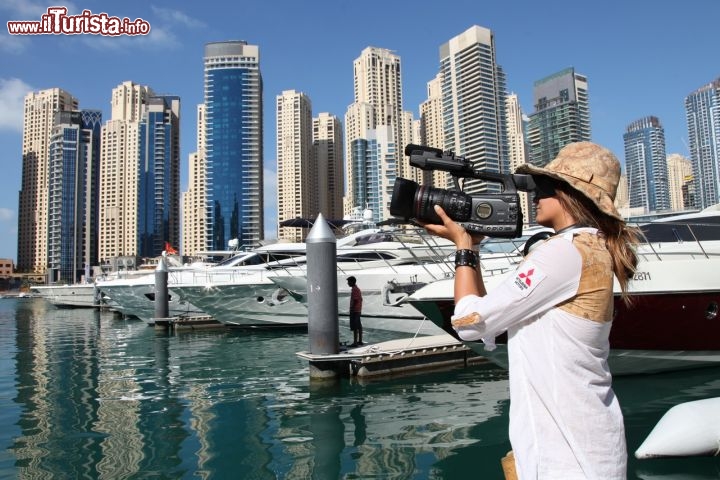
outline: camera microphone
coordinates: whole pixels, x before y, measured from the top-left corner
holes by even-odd
[[[406,156],[419,155],[428,156],[424,154],[432,154],[439,158],[444,154],[443,150],[436,148],[413,144],[407,144],[404,152]]]
[[[445,171],[457,176],[464,177],[472,176],[474,172],[471,165],[462,157],[457,157],[451,152],[446,152],[437,148],[412,144],[408,144],[405,149],[405,154],[410,156],[410,165],[425,170],[440,170]]]

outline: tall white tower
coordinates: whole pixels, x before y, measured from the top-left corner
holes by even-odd
[[[113,89],[111,104],[112,117],[103,125],[101,133],[100,191],[99,260],[106,261],[118,256],[136,256],[138,252],[138,196],[139,170],[138,166],[140,146],[139,141],[139,129],[145,106],[153,92],[149,87],[126,81]]]
[[[182,208],[183,206],[182,251],[187,255],[194,255],[208,248],[207,211],[207,184],[206,180],[207,172],[205,153],[204,119],[205,107],[203,103],[197,106],[197,151],[190,154],[188,158],[189,165],[188,176],[188,189],[183,193]]]
[[[56,112],[78,110],[78,100],[68,92],[59,88],[53,88],[27,94],[24,100],[24,111],[22,157],[22,176],[18,210],[18,244],[17,269],[24,272],[45,273],[48,264],[47,249],[49,154],[50,138]]]
[[[328,219],[341,219],[344,215],[343,205],[344,175],[343,137],[340,120],[335,116],[324,112],[313,118],[313,148],[318,174],[316,178],[318,182],[318,210]]]
[[[399,147],[405,144],[410,125],[404,117],[402,108],[401,65],[400,57],[390,50],[376,47],[366,47],[354,62],[354,103],[349,106],[346,115],[345,147],[347,183],[348,187],[345,200],[346,214],[355,206],[366,207],[357,203],[366,192],[355,192],[354,188],[358,184],[353,177],[354,173],[352,166],[353,158],[353,142],[360,139],[367,140],[369,131],[382,126],[388,126],[392,132],[393,143]],[[395,152],[399,160],[397,171],[399,175],[403,175],[409,167],[404,160],[404,155],[401,149]]]
[[[526,146],[524,126],[524,116],[517,95],[513,93],[507,96],[506,101],[506,108],[508,148],[509,168],[511,174],[521,165],[528,162]],[[523,221],[526,225],[530,223],[532,218],[532,213],[531,199],[527,192],[519,192],[521,203],[521,207],[523,214]]]
[[[443,119],[445,148],[470,160],[475,168],[489,172],[506,173],[509,169],[507,152],[506,113],[505,99],[506,95],[505,75],[497,63],[494,36],[491,30],[480,26],[473,26],[440,47],[440,61],[442,80]],[[499,192],[502,188],[495,183],[474,180],[466,183],[466,193]]]
[[[318,212],[318,172],[312,149],[313,141],[311,100],[304,93],[293,90],[286,90],[276,97],[277,129],[277,188],[278,222],[299,218],[314,218]],[[303,241],[309,229],[278,226],[278,238],[298,242]]]

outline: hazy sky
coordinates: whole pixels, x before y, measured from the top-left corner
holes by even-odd
[[[474,24],[489,28],[495,33],[497,60],[506,73],[508,90],[518,94],[524,111],[531,114],[533,82],[569,66],[588,77],[593,140],[612,149],[623,162],[623,134],[628,124],[647,115],[656,115],[664,126],[668,153],[688,154],[684,99],[691,92],[720,76],[717,33],[720,4],[717,0],[691,0],[683,2],[661,2],[645,0],[597,2],[508,0],[500,3],[474,0],[416,1],[341,0],[283,1],[266,0],[182,2],[164,0],[113,2],[94,0],[44,3],[32,0],[0,0],[0,159],[3,169],[0,185],[0,258],[16,259],[18,194],[21,178],[22,99],[29,92],[59,86],[79,98],[80,108],[101,109],[107,121],[112,88],[127,80],[152,87],[156,93],[180,95],[182,104],[181,139],[182,191],[187,189],[188,154],[196,150],[196,105],[203,100],[203,48],[208,41],[243,40],[259,46],[264,89],[266,187],[265,192],[266,234],[274,238],[276,215],[275,96],[290,88],[307,94],[312,102],[314,115],[326,111],[343,119],[347,107],[353,100],[353,61],[367,45],[395,50],[402,60],[404,107],[418,117],[418,106],[426,98],[426,85],[439,70],[439,47]],[[6,21],[39,20],[49,6],[65,6],[72,15],[86,11],[148,21],[152,32],[146,37],[104,37],[92,35],[13,36],[7,33]]]

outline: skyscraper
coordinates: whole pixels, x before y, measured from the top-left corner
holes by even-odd
[[[527,156],[524,115],[520,106],[519,100],[517,95],[513,93],[507,96],[506,100],[508,133],[508,146],[509,172],[512,173],[521,165],[527,162]],[[527,192],[519,192],[524,223],[529,224],[534,218],[529,196]]]
[[[631,209],[638,208],[643,208],[646,213],[661,211],[670,209],[670,202],[668,186],[667,159],[666,160],[664,130],[657,117],[649,116],[633,122],[628,126],[624,135],[625,162],[628,182],[629,205]]]
[[[569,143],[580,141],[589,141],[591,136],[588,89],[587,77],[577,73],[572,66],[535,82],[533,91],[535,111],[529,115],[528,138],[530,145],[530,161],[534,164],[540,166],[546,165],[557,156],[560,149]]]
[[[667,158],[668,180],[670,199],[670,206],[673,211],[685,210],[693,205],[692,198],[694,192],[689,188],[692,183],[692,164],[690,160],[679,154],[670,154]]]
[[[614,203],[620,214],[623,218],[628,218],[632,216],[635,212],[631,212],[629,205],[628,190],[628,184],[626,172],[621,174],[617,189]]]
[[[166,241],[174,248],[179,246],[180,235],[179,228],[180,223],[179,206],[180,175],[179,171],[180,159],[180,99],[176,96],[152,96],[147,99],[147,104],[139,126],[139,145],[138,214],[137,230],[139,239],[138,254],[142,257],[154,257],[160,255],[165,248]]]
[[[182,252],[187,255],[194,255],[201,251],[207,250],[210,238],[207,232],[207,193],[205,148],[204,133],[205,135],[204,121],[205,105],[200,103],[197,107],[197,151],[189,154],[188,190],[183,193]]]
[[[444,131],[442,117],[442,76],[439,72],[431,81],[427,82],[427,99],[420,106],[420,143],[426,146],[436,148],[443,149],[445,145],[444,138]],[[441,171],[435,171],[433,172],[426,172],[422,179],[423,183],[432,182],[432,185],[439,188],[449,188],[449,173]]]
[[[78,100],[69,93],[59,88],[53,88],[27,94],[24,101],[23,140],[22,153],[23,159],[21,187],[19,194],[18,223],[18,246],[17,267],[18,271],[39,273],[45,273],[47,268],[48,180],[50,135],[57,112],[77,110]]]
[[[102,127],[100,191],[100,259],[106,261],[118,256],[154,257],[162,252],[167,241],[173,246],[179,245],[179,145],[180,99],[176,96],[158,96],[149,87],[125,82],[112,90],[112,118]]]
[[[387,49],[375,47],[366,47],[354,62],[354,102],[348,108],[345,118],[345,132],[347,173],[348,177],[347,181],[348,189],[346,193],[345,213],[349,213],[353,207],[365,208],[365,205],[352,204],[358,199],[365,196],[365,192],[353,192],[357,183],[352,177],[354,171],[351,165],[353,161],[352,155],[354,151],[352,144],[359,139],[367,140],[368,132],[382,126],[390,127],[394,145],[404,145],[405,137],[410,129],[407,118],[403,116],[402,84],[401,79],[401,61],[399,56]],[[405,164],[403,152],[396,152],[400,159],[399,173],[403,174],[409,167]]]
[[[91,267],[98,264],[99,169],[100,161],[100,134],[102,123],[102,113],[97,110],[70,111],[56,113],[50,141],[48,208],[48,263],[51,273],[49,280],[53,282],[77,283],[83,275],[89,276]]]
[[[259,63],[259,48],[244,41],[206,43],[204,61],[204,97],[205,113],[203,122],[205,147],[204,158],[206,173],[205,181],[207,247],[211,249],[226,249],[230,239],[237,239],[240,246],[255,246],[264,236],[263,213],[263,121],[262,80]]]
[[[106,262],[117,256],[139,256],[138,221],[138,198],[140,138],[139,131],[140,125],[148,99],[155,94],[149,87],[126,81],[113,89],[111,100],[111,118],[102,126],[101,135],[100,199],[99,256],[101,262]]]
[[[336,116],[324,112],[313,118],[313,151],[318,173],[315,177],[319,183],[318,188],[318,210],[328,219],[341,219],[344,215],[343,203],[344,181],[344,170],[343,137],[340,120]]]
[[[299,218],[314,218],[318,212],[318,200],[319,174],[312,149],[313,141],[312,109],[309,97],[303,93],[292,90],[286,90],[276,97],[277,157],[277,188],[278,222]],[[278,238],[298,242],[303,241],[308,230],[304,228],[286,227],[278,226]]]
[[[705,208],[720,202],[720,77],[687,95],[685,102],[685,107],[688,130],[690,157],[693,165],[695,200],[695,206],[699,208]]]
[[[473,26],[440,47],[440,72],[442,76],[442,100],[445,149],[466,157],[476,169],[492,172],[508,172],[508,153],[505,98],[507,94],[505,76],[501,67],[497,64],[494,36],[491,30],[478,26]],[[466,183],[465,191],[469,193],[490,192],[499,192],[501,187],[495,183],[473,180]]]
[[[397,147],[393,137],[393,127],[385,125],[373,130],[368,131],[366,138],[358,139],[352,142],[352,158],[350,165],[353,180],[354,204],[369,209],[372,213],[372,219],[375,223],[390,218],[389,206],[395,181],[397,177],[397,160],[398,156]]]

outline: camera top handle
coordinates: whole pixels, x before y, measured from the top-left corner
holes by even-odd
[[[530,175],[520,174],[505,174],[490,172],[481,172],[473,169],[471,162],[463,157],[456,157],[452,151],[446,151],[436,148],[412,144],[408,144],[405,149],[405,155],[410,156],[410,165],[425,170],[438,170],[447,171],[454,177],[482,179],[503,184],[503,193],[514,193],[518,190],[525,191],[531,191],[536,187]]]

